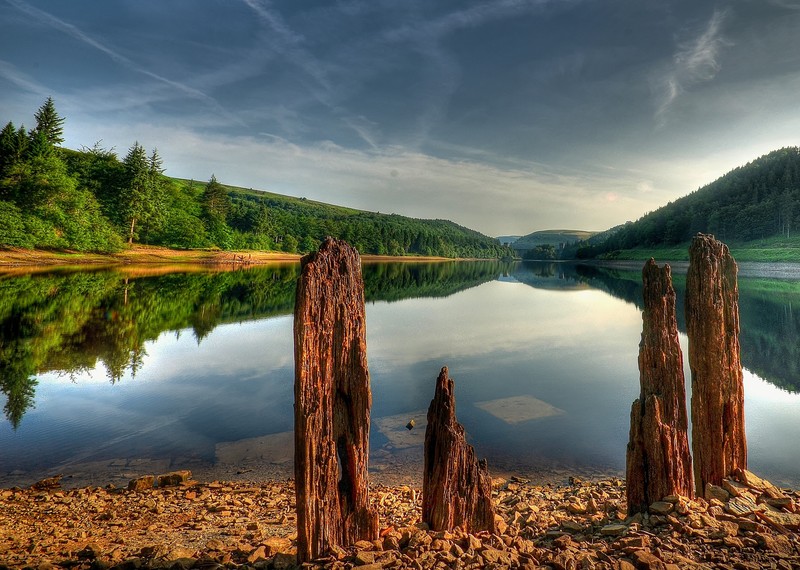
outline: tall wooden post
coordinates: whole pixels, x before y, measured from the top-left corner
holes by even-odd
[[[362,539],[371,540],[378,538],[378,513],[368,505],[368,457],[371,396],[366,351],[364,295],[359,253],[345,242],[327,238],[318,251],[303,257],[297,291],[294,319],[295,367],[295,474],[298,538],[298,560],[304,562],[324,555],[334,548],[348,545]]]
[[[676,320],[676,296],[672,285],[670,265],[659,268],[651,257],[642,270],[644,310],[643,315],[643,328],[639,350],[640,396],[633,404],[631,411],[630,440],[627,448],[626,467],[626,488],[629,514],[646,511],[651,503],[670,495],[693,496],[692,477],[692,466],[687,433],[688,427],[683,359]]]
[[[454,530],[457,526],[468,532],[477,532],[482,530],[495,531],[494,510],[491,495],[491,482],[486,461],[477,461],[473,447],[466,443],[464,428],[457,422],[455,411],[454,382],[449,378],[447,367],[443,367],[437,379],[435,393],[427,414],[428,423],[425,436],[423,486],[422,519],[434,530]]]
[[[690,264],[687,274],[686,297],[686,319],[689,342],[689,360],[692,382],[692,449],[694,457],[695,486],[698,494],[703,495],[707,483],[721,485],[722,479],[747,466],[747,451],[744,420],[744,402],[742,368],[740,359],[737,266],[726,245],[709,235],[697,234],[690,245]]]

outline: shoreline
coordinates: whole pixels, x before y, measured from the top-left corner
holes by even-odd
[[[735,486],[741,496],[698,499],[673,496],[651,506],[651,514],[627,515],[624,482],[617,478],[584,481],[572,476],[565,485],[539,484],[514,476],[492,478],[496,532],[431,531],[421,520],[421,493],[419,485],[370,485],[371,502],[379,514],[379,539],[347,545],[335,554],[302,566],[340,570],[361,567],[365,570],[393,569],[484,568],[630,570],[729,569],[744,570],[800,568],[800,514],[800,493],[788,491],[788,506],[779,510],[761,501],[758,477],[752,485]],[[177,480],[141,490],[92,486],[66,490],[51,482],[32,489],[0,489],[0,568],[51,570],[67,568],[79,570],[224,569],[259,570],[298,568],[295,558],[297,534],[294,487],[292,479],[199,482],[184,472]]]
[[[120,252],[107,254],[63,251],[61,252],[0,247],[0,273],[13,272],[17,270],[68,268],[103,268],[173,266],[184,268],[190,266],[225,266],[242,267],[278,263],[298,263],[304,254],[262,251],[179,250],[153,246],[135,245]],[[361,256],[362,261],[373,263],[382,262],[440,262],[457,261],[455,259],[432,256],[395,256],[365,254]]]

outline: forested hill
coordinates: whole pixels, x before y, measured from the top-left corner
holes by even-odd
[[[78,151],[61,148],[64,121],[49,98],[34,115],[35,125],[30,131],[9,121],[0,132],[0,246],[100,252],[120,251],[126,242],[182,248],[246,249],[305,253],[315,249],[326,235],[346,239],[363,253],[371,254],[493,258],[510,255],[511,251],[494,239],[446,220],[424,220],[357,210],[248,189],[225,186],[213,176],[207,183],[165,177],[161,158],[155,149],[148,152],[136,141],[121,160],[114,151],[98,146]]]
[[[647,214],[635,222],[630,222],[612,232],[601,242],[585,244],[575,252],[577,257],[585,258],[611,254],[616,251],[638,248],[667,247],[686,243],[698,232],[709,233],[726,242],[738,243],[777,237],[790,238],[800,229],[800,147],[789,147],[774,151],[728,173],[705,187]]]

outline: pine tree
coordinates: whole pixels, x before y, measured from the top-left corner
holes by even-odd
[[[207,184],[202,197],[202,202],[204,213],[210,220],[225,222],[231,207],[230,200],[227,192],[223,186],[219,183],[213,174],[211,178]]]
[[[127,227],[128,243],[131,244],[136,236],[137,225],[151,220],[159,212],[160,198],[153,190],[151,171],[151,164],[144,149],[137,141],[129,150],[123,161],[123,182],[118,196],[120,213],[124,222]]]
[[[55,146],[59,145],[64,141],[63,136],[63,128],[64,118],[60,117],[57,112],[52,98],[48,97],[44,104],[38,110],[34,116],[36,120],[36,126],[32,132],[35,133],[42,133],[51,146]]]

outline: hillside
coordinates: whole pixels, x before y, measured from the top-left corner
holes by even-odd
[[[556,259],[562,257],[562,253],[571,245],[591,238],[596,232],[577,230],[565,230],[558,229],[537,231],[523,236],[510,245],[519,256],[532,259]]]
[[[51,98],[35,113],[36,126],[30,130],[7,123],[0,133],[0,246],[63,251],[114,253],[133,243],[183,249],[255,250],[300,253],[315,250],[326,235],[347,240],[362,253],[397,256],[414,255],[447,257],[492,258],[510,256],[511,251],[492,238],[446,220],[428,220],[368,212],[270,193],[224,185],[213,176],[205,183],[164,176],[163,161],[155,149],[149,153],[136,141],[123,158],[99,146],[78,151],[61,147],[64,119],[58,116]]]
[[[796,247],[795,233],[800,229],[800,148],[790,147],[774,151],[730,172],[713,182],[632,222],[627,223],[598,243],[583,243],[574,254],[580,258],[603,257],[640,257],[648,255],[650,250],[682,250],[696,232],[710,233],[737,249],[744,251]]]

